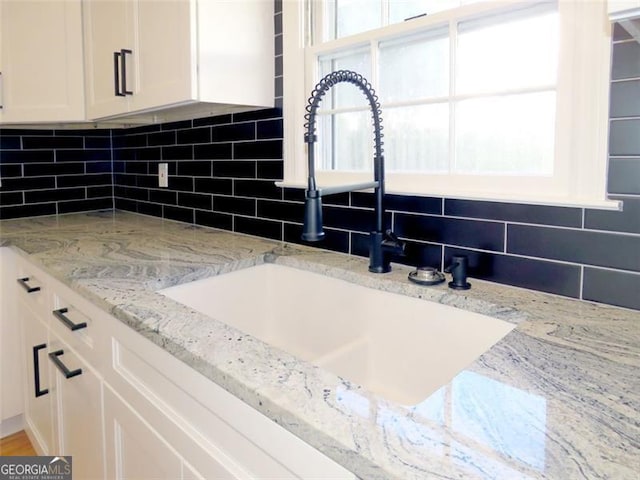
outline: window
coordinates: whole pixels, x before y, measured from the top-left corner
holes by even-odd
[[[568,0],[537,2],[497,2],[473,0],[345,0],[303,1],[284,2],[285,54],[285,183],[304,183],[306,169],[302,130],[305,100],[319,78],[340,68],[358,71],[374,85],[382,107],[387,192],[393,192],[561,204],[581,204],[615,207],[605,201],[607,108],[610,37],[604,2],[575,2]],[[350,84],[337,84],[323,99],[318,113],[317,174],[320,186],[370,179],[372,166],[372,130],[367,103],[362,93]],[[288,35],[296,20],[303,28],[306,45]],[[301,97],[289,86],[297,80],[305,86]],[[296,95],[296,101],[289,102],[288,95]]]

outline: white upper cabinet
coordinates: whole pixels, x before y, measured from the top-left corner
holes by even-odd
[[[205,113],[212,114],[244,109],[273,106],[274,59],[273,2],[254,0],[235,2],[213,0],[132,0],[124,1],[84,0],[84,23],[87,99],[87,117],[91,120],[139,116],[147,114],[169,119],[176,116],[187,117]]]
[[[0,4],[0,85],[0,123],[59,122],[75,122],[84,120],[84,85],[82,33],[82,12],[80,0],[42,0],[38,1],[2,0]]]

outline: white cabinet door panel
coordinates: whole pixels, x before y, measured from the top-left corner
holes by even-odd
[[[3,107],[0,111],[0,121],[5,122],[37,122],[84,121],[84,85],[81,0],[29,1],[1,1],[2,19],[0,34],[2,38],[1,81],[1,100]]]
[[[106,454],[107,462],[107,478],[118,480],[139,480],[182,479],[182,462],[180,458],[166,442],[127,405],[108,388],[104,388]]]

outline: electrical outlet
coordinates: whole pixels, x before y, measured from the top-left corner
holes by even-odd
[[[168,163],[160,163],[158,169],[158,177],[159,187],[168,187]]]

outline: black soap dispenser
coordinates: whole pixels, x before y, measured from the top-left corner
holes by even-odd
[[[448,273],[451,273],[453,278],[451,282],[448,283],[449,288],[460,290],[467,290],[471,288],[471,284],[467,282],[468,268],[468,260],[467,256],[461,255],[452,256],[452,263],[444,271]]]

